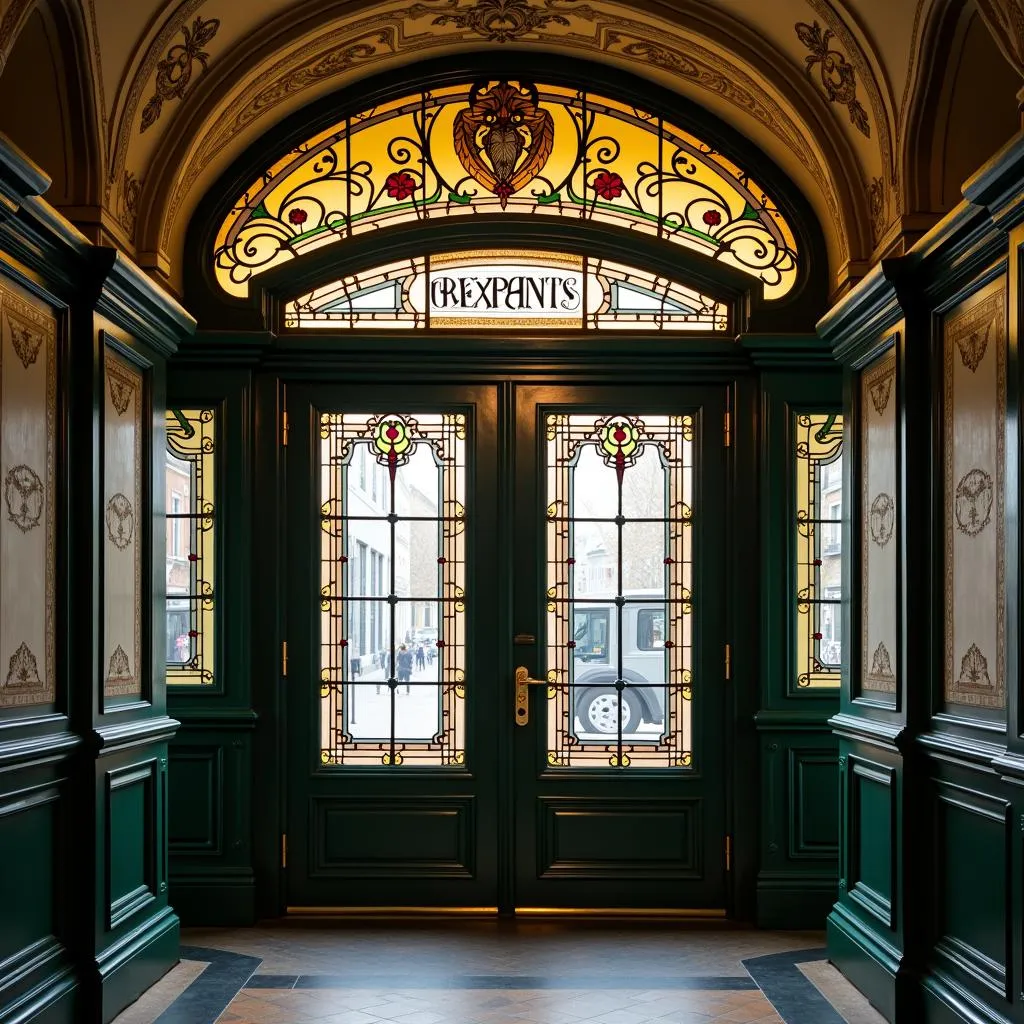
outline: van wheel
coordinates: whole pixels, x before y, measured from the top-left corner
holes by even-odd
[[[619,730],[620,691],[612,687],[606,688],[595,688],[585,691],[578,704],[577,711],[584,733],[617,734]],[[628,688],[621,692],[621,724],[623,733],[635,731],[640,724],[642,713],[640,701]]]

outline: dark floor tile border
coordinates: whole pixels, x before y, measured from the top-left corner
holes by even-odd
[[[516,975],[466,975],[410,974],[404,971],[398,978],[393,974],[374,975],[363,973],[344,975],[316,974],[254,974],[246,983],[246,988],[261,989],[364,989],[405,991],[410,990],[561,990],[612,989],[741,991],[757,989],[758,985],[747,976],[732,976],[606,975],[566,975],[558,976]]]
[[[261,958],[210,948],[182,946],[180,958],[209,965],[153,1023],[158,1024],[213,1024],[242,989],[313,989],[474,990],[610,990],[615,989],[731,991],[761,990],[787,1024],[846,1024],[843,1018],[796,965],[828,958],[826,949],[790,951],[742,960],[742,964],[750,976],[699,976],[635,975],[625,979],[618,975],[571,975],[559,976],[515,975],[427,975],[362,974],[342,975],[318,974],[256,974]]]
[[[213,1024],[239,992],[262,962],[261,958],[210,948],[181,946],[180,959],[208,963],[207,967],[174,1001],[156,1020],[153,1024]]]
[[[845,1020],[815,986],[798,968],[797,964],[827,959],[827,949],[822,948],[786,952],[752,958],[740,961],[786,1024],[846,1024]]]

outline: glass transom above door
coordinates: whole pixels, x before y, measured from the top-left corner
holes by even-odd
[[[655,273],[600,258],[542,251],[500,250],[476,250],[399,260],[346,276],[290,301],[285,308],[285,327],[333,329],[356,328],[412,329],[421,328],[514,328],[723,332],[730,328],[727,305],[688,286]]]

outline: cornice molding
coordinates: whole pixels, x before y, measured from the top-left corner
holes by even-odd
[[[165,358],[176,353],[180,339],[196,330],[196,321],[189,313],[124,254],[114,249],[96,248],[94,257],[100,270],[101,285],[95,308],[97,313],[110,319],[114,324],[134,337],[144,342]]]
[[[15,214],[26,198],[43,194],[50,188],[51,180],[23,151],[21,151],[5,134],[0,131],[0,218]]]
[[[890,334],[905,314],[900,298],[898,284],[903,278],[906,268],[905,257],[898,260],[885,260],[874,268],[818,322],[817,332],[831,347],[835,358],[844,364],[855,368],[861,366],[890,345]]]

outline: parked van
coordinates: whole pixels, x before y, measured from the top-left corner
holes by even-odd
[[[632,684],[652,683],[657,685],[632,685],[621,690],[622,734],[635,733],[642,723],[664,726],[667,671],[665,645],[667,623],[663,592],[635,590],[624,593],[621,614],[621,679]],[[614,685],[619,676],[619,647],[615,625],[619,611],[615,596],[588,596],[574,604],[574,671],[576,716],[584,733],[618,734],[620,693]]]

